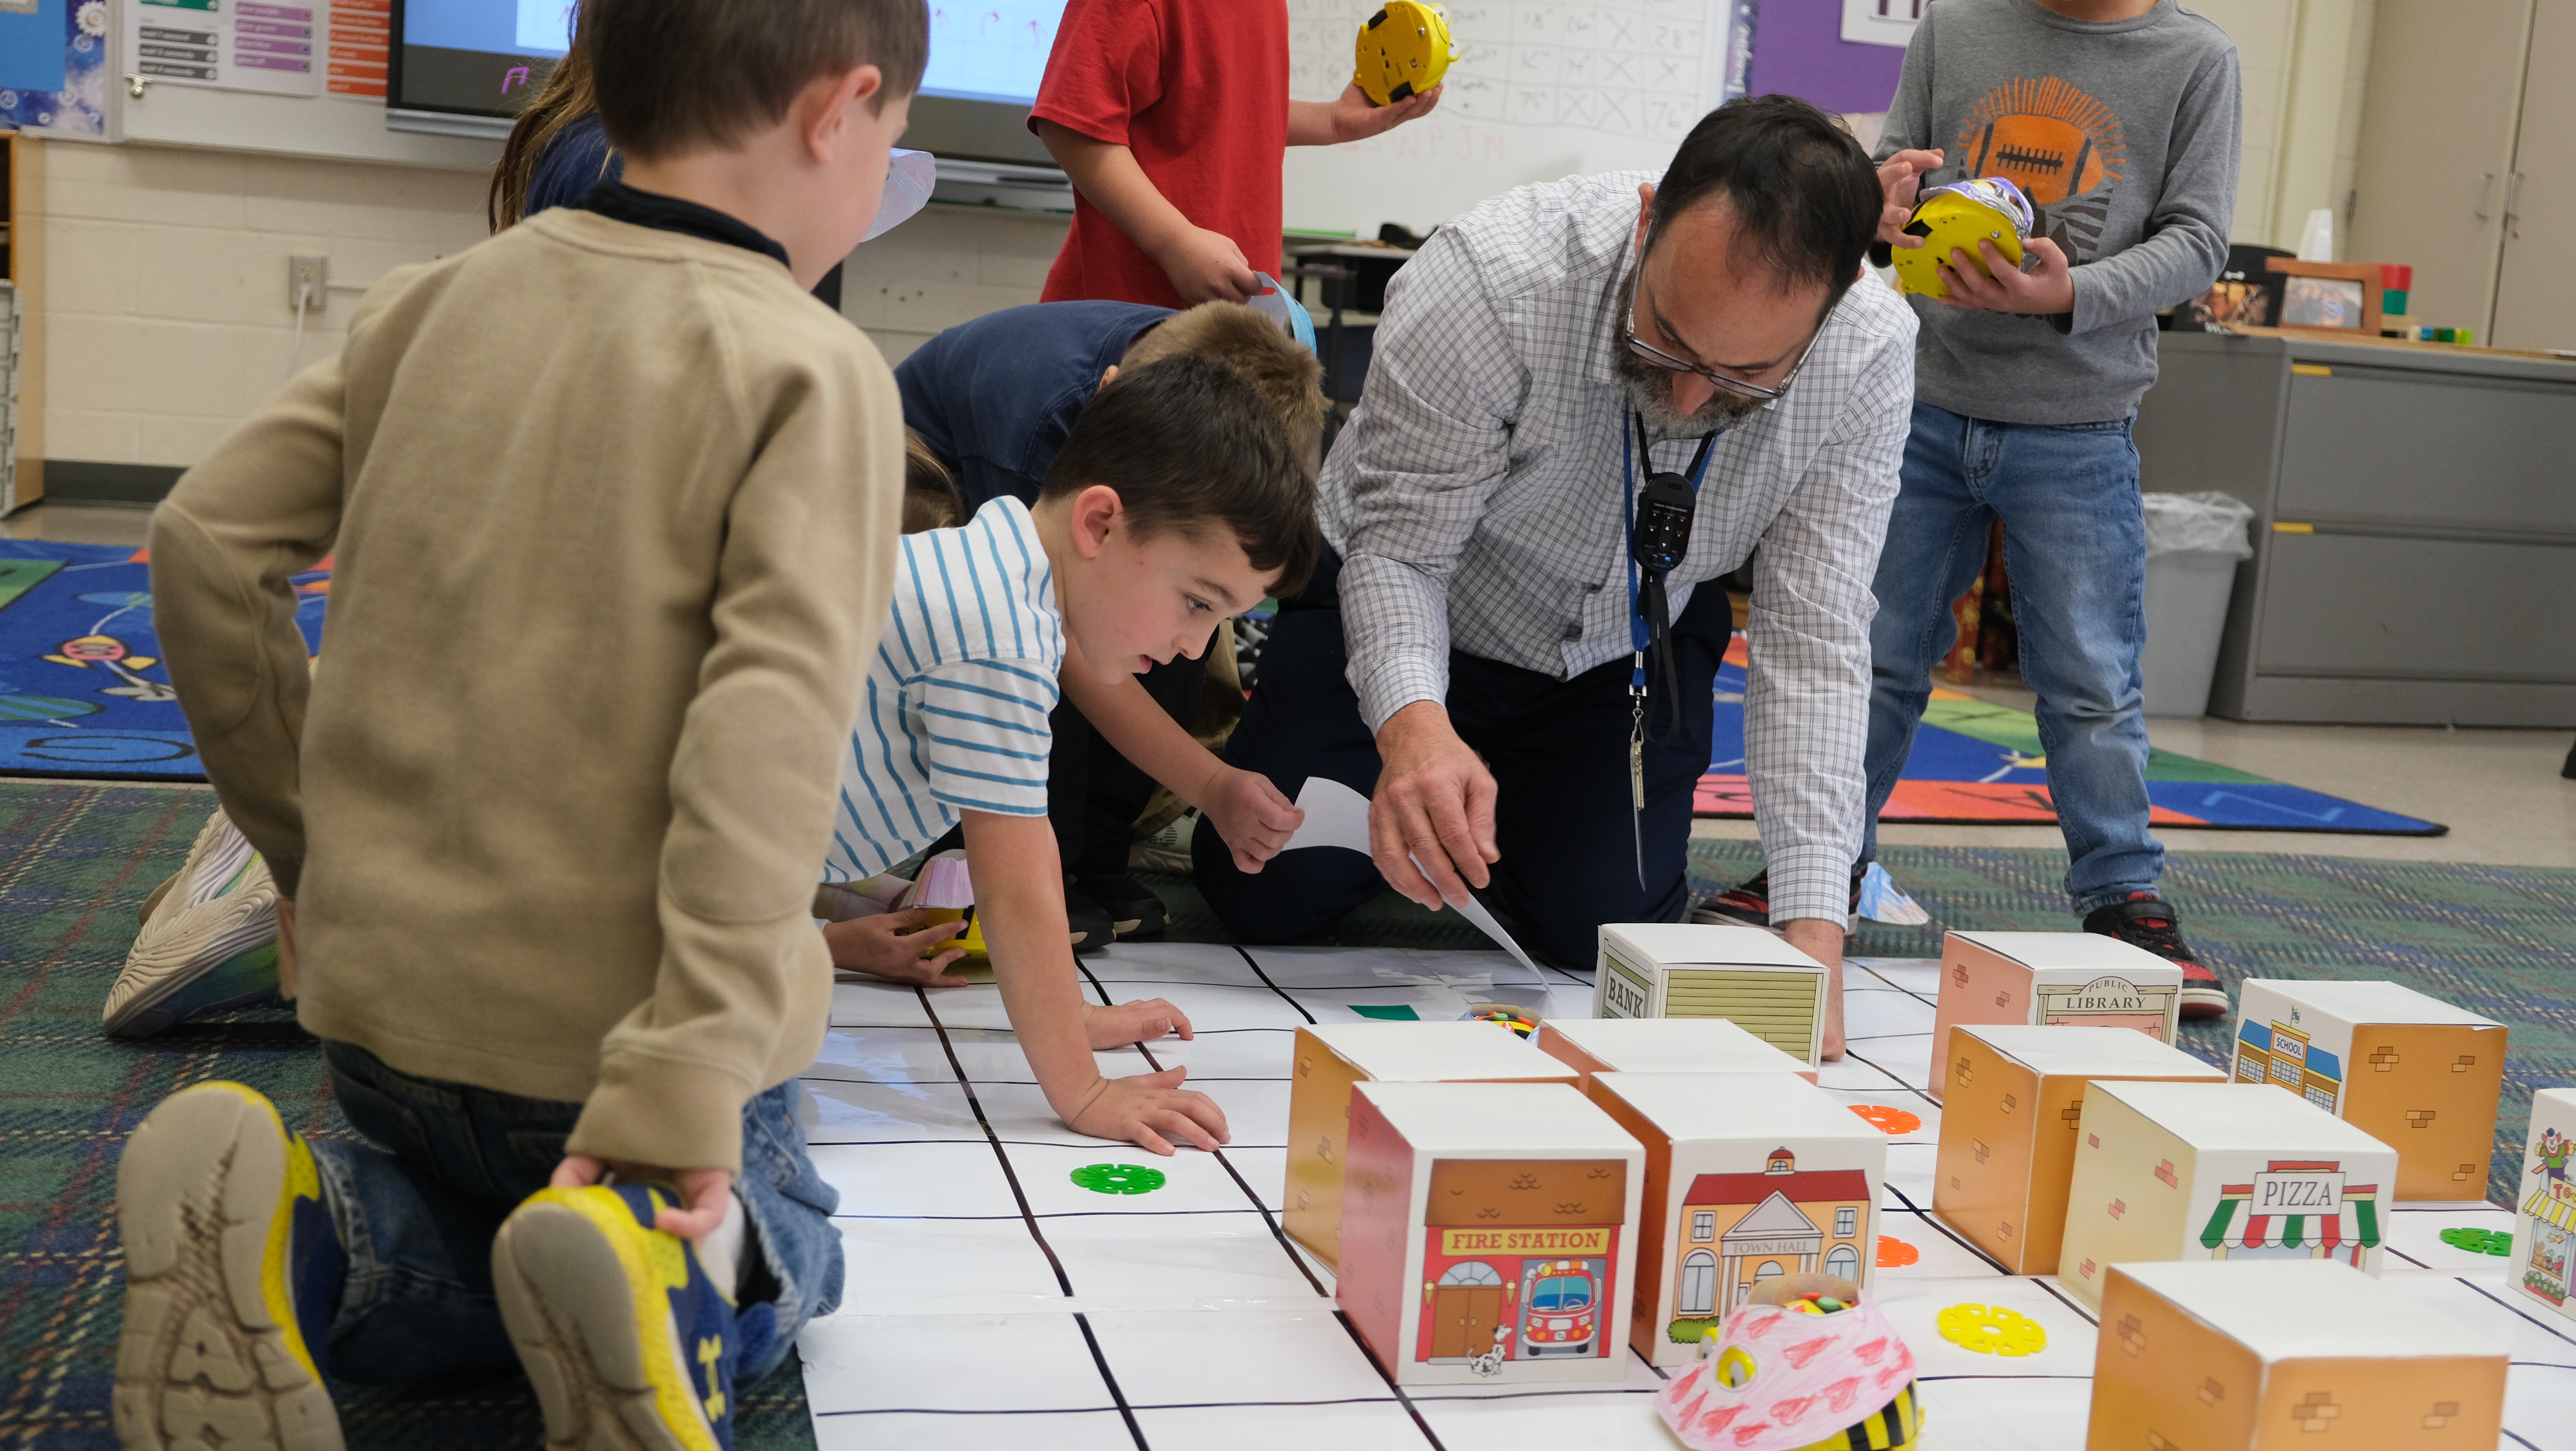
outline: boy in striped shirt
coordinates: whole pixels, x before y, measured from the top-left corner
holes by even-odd
[[[1133,677],[1156,664],[1204,651],[1217,624],[1273,592],[1299,588],[1319,553],[1312,470],[1275,408],[1239,370],[1199,353],[1154,361],[1104,388],[1076,422],[1033,509],[1008,495],[990,501],[963,527],[904,538],[890,619],[871,660],[847,757],[824,880],[857,881],[893,867],[962,822],[977,911],[1009,1017],[1049,1103],[1071,1128],[1169,1153],[1176,1138],[1210,1150],[1227,1138],[1224,1115],[1210,1098],[1181,1087],[1186,1069],[1112,1080],[1099,1074],[1091,1050],[1192,1030],[1185,1016],[1161,999],[1104,1007],[1084,1003],[1071,953],[1058,848],[1046,815],[1050,712],[1067,696],[1120,752],[1208,816],[1250,872],[1281,848],[1303,817],[1263,776],[1226,767],[1171,720]]]

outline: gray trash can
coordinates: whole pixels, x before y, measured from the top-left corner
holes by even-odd
[[[2230,495],[2218,492],[2144,495],[2146,550],[2145,612],[2147,635],[2143,656],[2144,713],[2156,717],[2196,717],[2205,713],[2238,562],[2252,555],[2246,528],[2255,511]]]

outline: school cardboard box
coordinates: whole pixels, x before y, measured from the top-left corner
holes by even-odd
[[[1789,1073],[1682,1074],[1609,1072],[1593,1074],[1586,1089],[1590,1099],[1645,1147],[1644,1189],[1637,1229],[1637,1273],[1628,1341],[1654,1365],[1683,1365],[1694,1359],[1703,1336],[1763,1282],[1780,1276],[1823,1273],[1867,1288],[1874,1277],[1878,1207],[1887,1157],[1886,1135],[1830,1095]]]
[[[1544,1052],[1577,1069],[1587,1079],[1597,1072],[1718,1073],[1749,1072],[1790,1072],[1814,1084],[1819,1071],[1728,1020],[1671,1018],[1597,1019],[1550,1019],[1542,1023],[1533,1041]]]
[[[1578,1073],[1500,1026],[1472,1020],[1448,1022],[1382,1022],[1314,1025],[1297,1029],[1294,1047],[1284,1198],[1286,1231],[1328,1264],[1337,1263],[1348,1112],[1353,1084],[1364,1081],[1498,1081],[1576,1084]]]
[[[2234,1076],[2245,1083],[2270,1083],[2354,1124],[2398,1150],[2400,1159],[2393,1197],[2402,1200],[2484,1200],[2508,1037],[2505,1026],[2392,982],[2249,980],[2241,985]]]
[[[2086,1086],[2094,1080],[2153,1080],[2225,1083],[2226,1071],[2126,1028],[1964,1024],[1951,1034],[1933,1199],[1933,1212],[2016,1275],[2056,1274]]]
[[[1594,1018],[1711,1018],[1731,1021],[1814,1069],[1820,1062],[1828,974],[1823,965],[1770,932],[1750,927],[1660,923],[1656,924],[1605,924],[1600,928]]]
[[[2566,1177],[2571,1156],[2576,1153],[2576,1089],[2556,1088],[2534,1092],[2519,1188],[2515,1196],[2518,1210],[2507,1280],[2517,1291],[2557,1315],[2576,1320],[2576,1309],[2570,1309],[2569,1249],[2576,1238],[2576,1189]]]
[[[2084,1096],[2059,1261],[2059,1282],[2098,1308],[2108,1267],[2133,1261],[2329,1259],[2377,1274],[2382,1261],[2380,1221],[2396,1169],[2396,1152],[2366,1133],[2301,1100],[2253,1084],[2105,1081],[2091,1083]]]
[[[2072,1025],[2134,1029],[2163,1043],[2175,1042],[2181,971],[2175,964],[2119,939],[2086,932],[1949,932],[1945,938],[1933,1036],[1933,1061],[1943,1062],[1951,1027],[1966,1024]],[[1931,1096],[1942,1096],[1937,1080]]]
[[[2347,1266],[2318,1260],[2250,1264],[2128,1263],[2110,1267],[2103,1297],[2086,1451],[2271,1451],[2277,1447],[2401,1447],[2437,1451],[2488,1451],[2499,1443],[2508,1355],[2413,1298]]]
[[[1629,1304],[1645,1153],[1634,1138],[1568,1084],[1362,1082],[1351,1095],[1348,1177],[1336,1297],[1377,1362],[1401,1385],[1623,1379],[1628,1365],[1620,1312]]]

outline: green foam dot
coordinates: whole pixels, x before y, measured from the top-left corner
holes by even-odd
[[[2441,1231],[2440,1238],[2444,1243],[2466,1252],[2502,1256],[2510,1253],[2513,1237],[2509,1232],[2491,1231],[2473,1228],[2454,1228]]]
[[[1074,1169],[1069,1176],[1075,1185],[1096,1193],[1133,1195],[1154,1192],[1166,1185],[1167,1179],[1162,1172],[1149,1167],[1120,1164],[1093,1164]]]

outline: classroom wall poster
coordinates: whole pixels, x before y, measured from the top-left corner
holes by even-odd
[[[317,33],[327,25],[321,0],[128,0],[126,15],[128,50],[135,73],[161,83],[308,96],[321,93],[323,76]]]
[[[0,0],[0,127],[34,128],[55,136],[106,137],[106,90],[109,57],[107,0]]]

